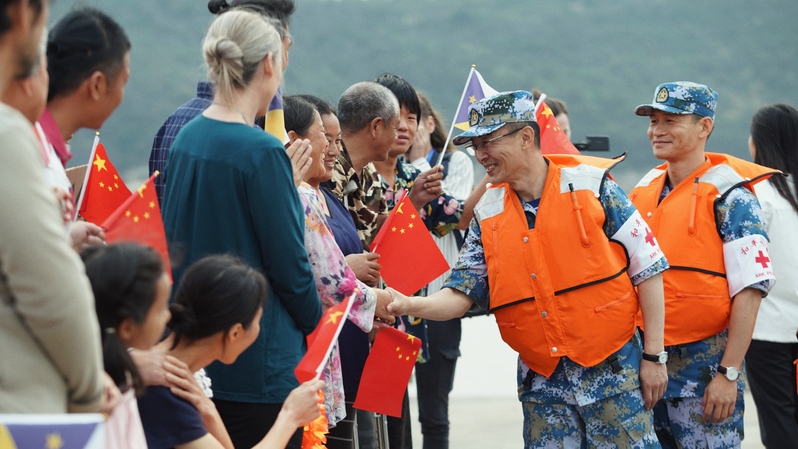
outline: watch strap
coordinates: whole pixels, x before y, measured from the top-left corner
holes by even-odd
[[[659,358],[658,354],[648,354],[644,352],[642,354],[643,361],[644,360],[652,362],[658,362]]]

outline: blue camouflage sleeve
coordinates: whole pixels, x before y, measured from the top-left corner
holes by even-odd
[[[724,200],[717,203],[715,209],[715,215],[716,223],[720,223],[719,230],[724,244],[748,236],[758,234],[769,240],[765,224],[764,213],[758,200],[752,192],[743,187],[737,187],[728,193]],[[774,279],[768,279],[748,286],[761,291],[765,297],[774,284]]]
[[[486,262],[481,239],[481,229],[476,219],[472,219],[466,240],[462,249],[458,260],[452,270],[449,278],[443,286],[457,290],[469,296],[475,302],[471,310],[475,312],[487,310],[489,306],[489,291]]]

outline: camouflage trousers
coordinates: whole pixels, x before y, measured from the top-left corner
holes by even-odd
[[[739,390],[733,414],[721,423],[704,422],[702,410],[702,397],[661,399],[654,407],[656,433],[665,449],[687,448],[692,449],[700,449],[704,448],[715,449],[740,448],[744,433],[744,393]]]
[[[549,449],[562,448],[661,448],[654,431],[652,412],[645,410],[640,389],[633,389],[584,406],[574,404],[544,404],[522,401],[524,417],[524,449],[543,448]]]

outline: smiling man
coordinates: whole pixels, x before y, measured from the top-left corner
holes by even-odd
[[[768,242],[760,206],[752,190],[754,184],[774,174],[774,170],[725,155],[705,152],[706,142],[713,130],[717,93],[705,85],[688,82],[672,82],[657,86],[652,104],[639,105],[635,110],[636,115],[649,117],[648,137],[651,141],[654,156],[666,162],[648,173],[629,195],[650,225],[672,267],[663,275],[666,313],[664,340],[668,357],[668,388],[663,398],[655,407],[655,425],[663,447],[715,448],[740,447],[743,434],[743,358],[750,342],[760,300],[773,286],[774,278],[768,255]]]
[[[395,301],[388,307],[393,313],[443,320],[461,316],[468,310],[490,309],[495,315],[503,339],[519,354],[517,378],[519,398],[523,405],[525,447],[613,447],[658,448],[650,409],[666,389],[666,369],[661,363],[641,363],[641,342],[635,328],[635,315],[639,307],[650,330],[645,336],[646,347],[662,352],[663,298],[661,275],[668,265],[649,229],[624,192],[607,174],[618,160],[541,153],[535,101],[528,91],[504,92],[475,103],[469,107],[470,128],[453,140],[472,149],[492,184],[475,208],[475,217],[459,259],[443,289],[427,297],[406,297],[394,291]]]

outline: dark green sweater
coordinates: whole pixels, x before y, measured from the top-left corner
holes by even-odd
[[[190,264],[209,254],[230,253],[238,256],[265,274],[271,287],[261,322],[261,331],[256,341],[230,366],[216,362],[207,369],[213,384],[214,398],[239,402],[282,403],[297,383],[292,370],[305,352],[305,335],[311,332],[321,317],[321,307],[304,245],[304,214],[293,182],[291,165],[284,148],[273,136],[246,125],[216,121],[200,115],[183,128],[172,145],[164,175],[166,184],[162,209],[176,283]]]

